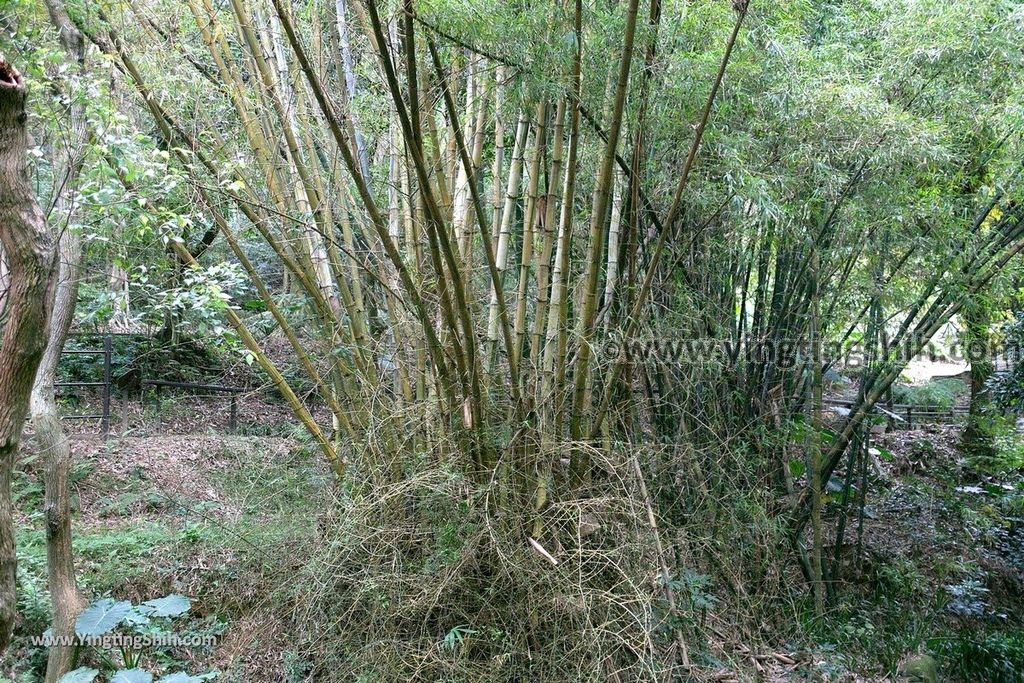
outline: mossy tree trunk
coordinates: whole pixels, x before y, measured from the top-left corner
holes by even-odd
[[[49,303],[54,250],[46,229],[44,216],[37,202],[27,176],[26,161],[28,144],[25,82],[17,70],[6,61],[0,59],[0,245],[5,266],[6,278],[0,290],[0,321],[3,325],[0,340],[0,653],[5,650],[12,632],[16,613],[16,562],[12,502],[10,489],[13,467],[29,406],[30,394],[38,367],[47,343],[50,311]]]

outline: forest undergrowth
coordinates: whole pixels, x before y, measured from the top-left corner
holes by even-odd
[[[1021,664],[1019,575],[1024,565],[1019,504],[1013,502],[1022,480],[1012,470],[993,475],[963,462],[953,446],[956,430],[922,430],[886,435],[877,463],[858,568],[852,532],[843,551],[844,577],[825,617],[818,620],[773,509],[775,499],[751,472],[733,472],[736,457],[719,451],[659,453],[614,448],[597,458],[600,473],[579,500],[562,501],[544,510],[539,549],[524,541],[517,517],[492,513],[491,489],[418,455],[398,483],[358,490],[338,487],[311,455],[307,436],[281,423],[271,430],[284,436],[269,450],[268,436],[192,438],[154,433],[109,442],[83,435],[76,440],[76,549],[83,559],[83,584],[90,597],[146,600],[168,592],[189,594],[194,606],[184,631],[217,634],[216,647],[147,653],[154,664],[220,672],[219,680],[331,681],[714,680],[897,680],[907,660],[922,652],[935,657],[946,680],[1014,681]],[[19,505],[33,528],[19,538],[23,633],[46,629],[45,558],[36,506],[41,490],[34,458],[24,457],[16,481]],[[22,641],[4,672],[15,681],[36,681],[42,650]],[[204,409],[199,400],[181,397],[168,411],[171,426]],[[169,486],[176,461],[198,472],[189,486]],[[681,462],[681,471],[658,471],[651,462]],[[660,562],[685,568],[665,579]],[[638,458],[647,480],[639,482],[631,459]],[[649,525],[648,504],[655,512],[657,532]]]

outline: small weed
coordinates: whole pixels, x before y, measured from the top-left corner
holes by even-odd
[[[313,668],[313,663],[307,658],[301,654],[293,650],[285,650],[282,656],[285,676],[287,683],[300,683],[309,679],[309,676]]]
[[[445,635],[440,644],[442,649],[450,652],[454,652],[464,645],[468,638],[477,634],[477,630],[471,628],[467,625],[458,625],[451,628]]]
[[[879,584],[877,592],[880,598],[886,601],[902,598],[911,598],[921,593],[925,583],[925,578],[916,565],[908,560],[897,560],[880,565],[878,572]]]

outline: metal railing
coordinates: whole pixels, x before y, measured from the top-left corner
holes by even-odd
[[[145,386],[151,386],[155,388],[159,400],[160,389],[164,387],[186,389],[229,394],[230,403],[229,426],[229,434],[235,434],[237,430],[237,397],[239,393],[244,393],[247,389],[226,386],[155,380],[146,380],[141,383]]]
[[[956,424],[964,421],[969,413],[969,408],[965,406],[955,405],[949,407],[939,406],[927,406],[908,404],[886,404],[876,403],[872,410],[873,414],[887,417],[891,428],[902,429],[912,429],[915,422],[919,425],[932,424]],[[826,405],[851,410],[854,404],[853,400],[833,399],[826,399],[822,402]]]
[[[103,381],[78,381],[55,382],[55,388],[63,389],[80,387],[85,388],[100,388],[102,392],[102,412],[86,414],[62,414],[63,419],[72,420],[101,420],[101,428],[104,438],[109,437],[111,420],[112,370],[113,342],[114,334],[74,333],[68,337],[81,338],[102,338],[102,348],[66,349],[62,351],[62,355],[103,356]],[[233,434],[237,432],[238,424],[238,395],[247,391],[246,389],[221,385],[155,380],[143,380],[139,384],[155,388],[158,398],[163,387],[228,394],[230,399],[229,433]]]
[[[102,412],[98,414],[66,414],[61,417],[65,419],[74,420],[101,419],[101,429],[105,439],[109,434],[110,426],[111,379],[112,355],[112,334],[107,334],[102,336],[103,346],[99,349],[65,349],[61,355],[103,355],[103,382],[55,382],[54,388],[87,387],[102,387]],[[85,334],[74,334],[68,336],[79,337],[94,337],[97,335]]]

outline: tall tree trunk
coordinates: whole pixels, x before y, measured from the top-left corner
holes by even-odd
[[[70,227],[75,208],[77,181],[84,159],[84,149],[87,138],[86,121],[81,98],[68,87],[69,107],[68,113],[70,138],[58,195],[54,202],[54,214],[60,221],[56,226],[59,261],[49,339],[37,373],[30,404],[32,422],[39,448],[45,459],[45,495],[44,506],[47,536],[48,581],[53,611],[51,631],[56,640],[74,637],[76,617],[86,604],[76,584],[73,556],[69,483],[72,458],[70,444],[56,409],[54,383],[63,346],[73,321],[78,291],[82,254],[81,235]],[[83,36],[69,19],[61,0],[46,0],[47,9],[68,57],[76,63],[80,74],[84,73],[85,45]],[[72,668],[75,646],[55,642],[49,650],[45,682],[55,683]]]
[[[620,169],[616,169],[613,185],[613,195],[608,239],[607,256],[605,298],[604,304],[606,315],[604,323],[606,332],[611,329],[611,322],[613,317],[611,308],[618,279],[619,242],[621,229],[622,219],[623,191],[625,187],[625,173]]]
[[[970,397],[968,421],[962,437],[961,450],[971,456],[984,458],[991,457],[995,451],[991,418],[987,413],[989,394],[986,384],[995,369],[989,351],[991,313],[983,295],[971,298],[964,307],[965,334],[963,335],[964,345],[970,365]]]
[[[16,559],[10,486],[13,467],[29,406],[29,399],[37,368],[45,350],[49,324],[49,294],[53,264],[53,245],[46,231],[44,218],[27,177],[26,162],[28,140],[25,108],[26,90],[24,80],[15,68],[4,60],[0,60],[0,244],[6,264],[9,286],[0,303],[0,317],[4,322],[0,346],[0,652],[5,651],[13,629],[16,607]]]

